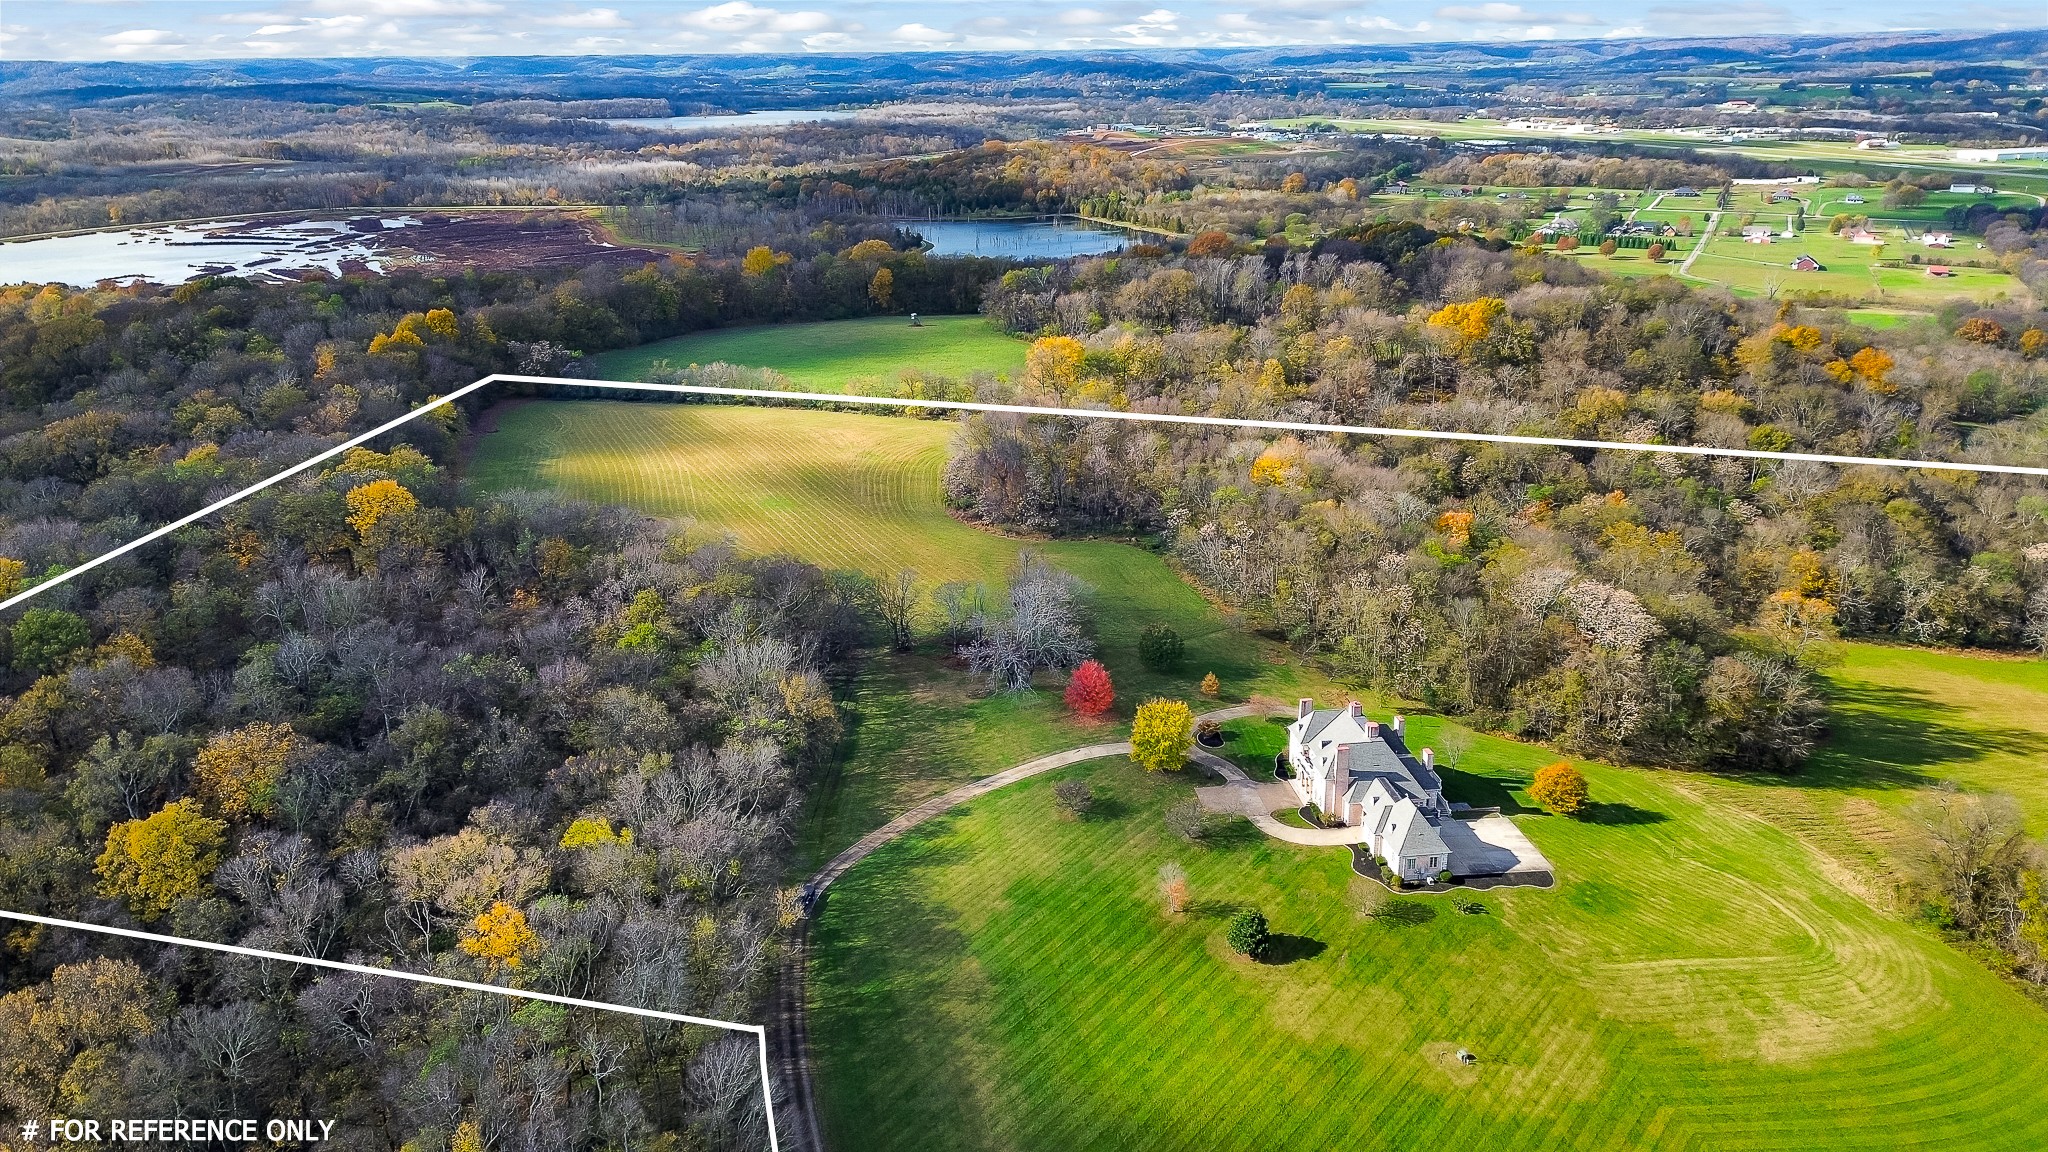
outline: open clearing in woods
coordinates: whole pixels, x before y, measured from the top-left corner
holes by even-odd
[[[595,375],[608,379],[647,381],[660,360],[676,367],[719,362],[778,371],[798,390],[842,392],[855,382],[892,383],[905,369],[931,376],[964,378],[978,371],[1013,378],[1022,372],[1028,343],[1002,333],[981,316],[924,316],[919,327],[911,327],[906,316],[889,316],[796,324],[751,326],[708,330],[636,347],[599,354],[591,360]]]
[[[786,553],[822,566],[881,575],[913,567],[924,581],[984,581],[999,589],[1022,548],[1033,548],[1089,586],[1098,656],[1112,671],[1119,698],[1112,715],[1126,721],[1136,703],[1153,694],[1201,701],[1196,688],[1204,673],[1217,673],[1227,703],[1258,692],[1278,697],[1332,690],[1326,679],[1295,661],[1284,645],[1252,635],[1197,592],[1156,553],[1111,540],[1028,541],[975,529],[948,516],[941,499],[940,478],[953,428],[950,422],[862,414],[725,405],[547,400],[498,409],[469,466],[471,482],[485,489],[550,488],[587,500],[620,503],[655,516],[698,519],[707,531],[730,532],[752,553]],[[929,648],[909,653],[878,652],[860,663],[848,699],[849,742],[843,762],[817,787],[807,808],[802,863],[813,866],[904,809],[956,784],[1038,755],[1095,741],[1109,723],[1077,722],[1060,702],[1058,677],[1045,677],[1042,692],[983,697],[954,663]],[[1186,656],[1177,670],[1151,671],[1137,659],[1138,636],[1154,622],[1171,627],[1186,641]]]

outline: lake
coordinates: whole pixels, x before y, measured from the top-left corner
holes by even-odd
[[[158,225],[0,244],[0,283],[53,282],[85,287],[106,280],[179,284],[206,275],[235,275],[259,280],[286,281],[325,274],[383,274],[407,267],[462,268],[523,272],[545,267],[583,268],[595,263],[628,269],[668,259],[671,253],[613,242],[584,213],[548,211],[396,212],[358,215],[339,218],[279,217],[256,219],[238,218],[173,225]]]
[[[923,236],[929,246],[929,254],[939,256],[982,256],[1015,259],[1053,259],[1115,252],[1129,245],[1133,235],[1125,230],[1064,218],[1035,219],[947,220],[908,220],[898,222],[899,226]]]
[[[270,223],[235,219],[186,224],[141,226],[129,229],[0,244],[0,283],[60,283],[83,287],[105,280],[143,280],[166,284],[182,283],[203,275],[241,275],[286,280],[290,271],[318,269],[338,275],[346,263],[384,272],[383,246],[373,237],[420,224],[411,216],[367,217],[347,219],[291,220]]]
[[[621,126],[672,131],[716,131],[734,129],[774,127],[852,119],[858,112],[841,110],[763,110],[737,114],[605,119],[604,123]]]

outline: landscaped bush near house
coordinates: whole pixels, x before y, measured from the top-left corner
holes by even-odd
[[[1099,716],[1109,708],[1114,700],[1114,690],[1109,672],[1098,660],[1085,660],[1076,667],[1071,675],[1064,694],[1064,699],[1069,708],[1079,715],[1090,717]]]
[[[1448,869],[1444,869],[1439,872],[1437,876],[1437,882],[1443,884],[1449,884],[1454,882],[1454,878],[1452,872]]]
[[[1568,762],[1560,761],[1539,769],[1529,790],[1531,798],[1554,814],[1573,816],[1583,811],[1589,803],[1588,786],[1582,773]]]
[[[1055,804],[1063,814],[1077,818],[1083,815],[1093,806],[1092,790],[1086,781],[1075,779],[1062,780],[1054,786],[1053,791]]]
[[[1179,667],[1186,649],[1184,640],[1175,630],[1163,624],[1156,623],[1146,627],[1140,635],[1138,649],[1141,660],[1148,668],[1157,671],[1169,671]]]
[[[1158,871],[1161,894],[1169,913],[1176,914],[1182,913],[1187,908],[1190,897],[1190,888],[1185,870],[1176,862],[1170,862],[1161,866]]]
[[[1270,941],[1270,931],[1265,917],[1259,910],[1247,908],[1239,911],[1232,917],[1227,930],[1227,942],[1234,952],[1256,960],[1262,957]]]

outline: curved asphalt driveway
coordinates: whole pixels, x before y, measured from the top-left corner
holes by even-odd
[[[860,839],[832,859],[805,886],[814,902],[832,882],[873,852],[917,826],[955,806],[1021,780],[1084,761],[1129,753],[1132,747],[1128,741],[1095,744],[1047,755],[962,785],[918,804]],[[1197,747],[1191,758],[1220,772],[1233,784],[1250,789],[1253,783],[1234,765]],[[1197,721],[1220,722],[1264,713],[1264,708],[1246,704],[1199,714]],[[1272,821],[1274,828],[1289,833],[1301,832]],[[1294,841],[1304,843],[1334,843],[1338,841]]]

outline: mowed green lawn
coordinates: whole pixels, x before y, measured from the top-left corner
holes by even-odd
[[[1591,821],[1517,817],[1560,871],[1560,887],[1485,892],[1486,914],[1462,915],[1444,898],[1397,897],[1393,915],[1363,916],[1370,891],[1340,851],[1299,849],[1253,835],[1242,821],[1211,846],[1189,846],[1164,828],[1163,808],[1190,797],[1195,780],[1144,774],[1121,759],[1095,762],[997,791],[887,846],[834,885],[812,932],[811,1031],[827,1139],[838,1150],[1517,1149],[2042,1149],[2048,1141],[2038,1070],[2048,1047],[2048,1013],[1921,929],[1881,915],[1835,882],[1838,870],[1786,830],[1731,803],[1696,776],[1585,765],[1599,807]],[[1454,792],[1513,804],[1545,750],[1482,737],[1449,783]],[[1282,963],[1254,964],[1229,954],[1222,931],[1232,909],[1259,906],[1281,936]],[[1049,792],[1067,775],[1089,780],[1105,810],[1078,822],[1057,817]],[[1187,869],[1195,905],[1188,916],[1167,916],[1157,895],[1158,868],[1173,861]],[[1427,717],[1416,719],[1417,740],[1434,739]]]
[[[719,362],[776,370],[800,390],[842,393],[856,382],[890,383],[908,369],[930,376],[964,378],[978,371],[1013,378],[1023,370],[1027,343],[999,332],[981,316],[928,316],[919,327],[911,327],[907,317],[887,316],[838,321],[714,329],[631,348],[599,354],[591,362],[600,378],[639,381],[649,380],[658,361],[678,367]]]

